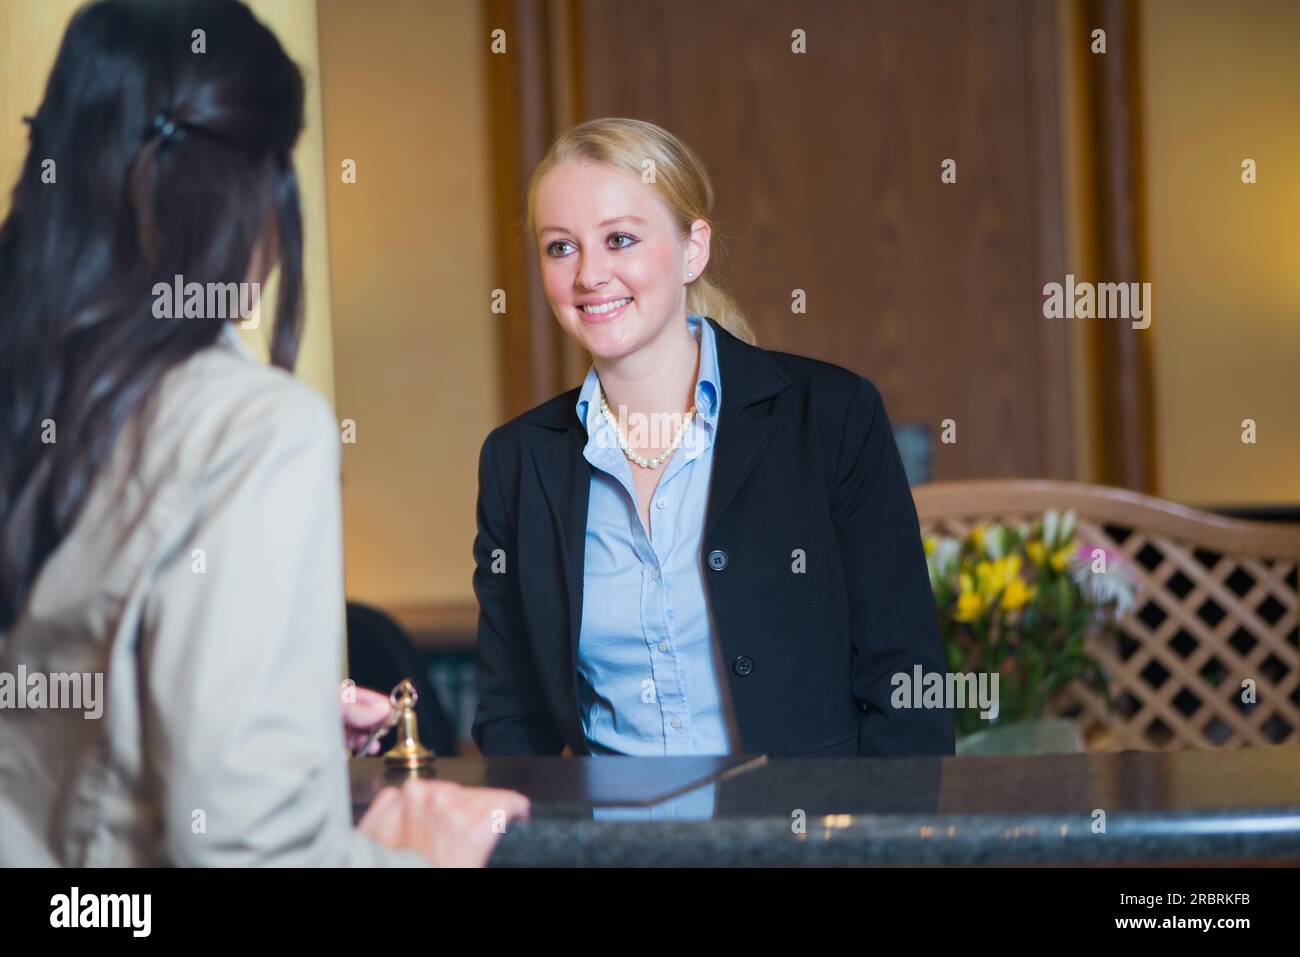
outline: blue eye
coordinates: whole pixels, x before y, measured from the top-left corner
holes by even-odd
[[[618,249],[624,249],[636,244],[639,241],[634,237],[628,234],[619,232],[611,234],[609,238],[611,242],[618,239],[627,240],[627,242],[619,245],[615,245],[611,248]]]

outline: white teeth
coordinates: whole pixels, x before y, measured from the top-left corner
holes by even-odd
[[[629,297],[620,300],[598,305],[584,305],[580,307],[588,314],[603,314],[614,310],[632,301]]]

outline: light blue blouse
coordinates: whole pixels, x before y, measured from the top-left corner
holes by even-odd
[[[585,733],[593,754],[664,755],[711,755],[731,753],[736,739],[704,579],[702,539],[722,395],[713,328],[693,315],[686,321],[700,344],[700,365],[696,389],[697,412],[679,450],[667,461],[650,508],[651,535],[647,535],[637,509],[631,465],[618,445],[615,431],[601,414],[596,370],[588,371],[575,411],[589,433],[583,456],[593,465],[586,536],[578,673],[578,697]],[[636,421],[630,419],[624,427],[635,440]]]

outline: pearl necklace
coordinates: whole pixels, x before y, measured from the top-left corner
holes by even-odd
[[[647,459],[631,449],[623,432],[609,407],[602,389],[601,392],[601,413],[613,429],[621,449],[630,461],[643,468],[657,470],[677,451],[681,444],[696,412],[696,406],[692,406],[685,415],[684,419],[668,447],[657,456]]]

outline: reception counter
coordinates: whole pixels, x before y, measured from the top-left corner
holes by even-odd
[[[1300,748],[1278,747],[1237,750],[995,757],[856,759],[770,759],[762,755],[719,758],[441,758],[421,776],[520,790],[534,802],[531,821],[510,824],[490,860],[493,866],[973,865],[1300,864]],[[378,757],[352,760],[353,811],[358,818],[381,786],[401,783],[403,775],[388,773]]]

